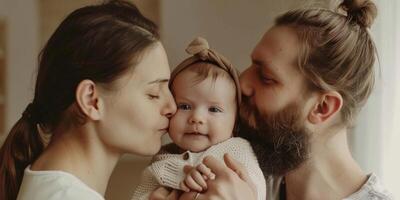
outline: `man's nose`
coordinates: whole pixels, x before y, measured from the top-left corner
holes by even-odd
[[[240,84],[242,95],[247,96],[252,96],[254,92],[253,88],[252,81],[256,81],[251,79],[251,72],[252,70],[249,66],[240,76]]]

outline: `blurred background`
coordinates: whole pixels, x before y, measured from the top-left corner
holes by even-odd
[[[317,6],[329,8],[333,8],[339,3],[334,0],[254,0],[250,1],[238,0],[141,0],[133,0],[144,14],[160,26],[161,37],[166,49],[172,68],[188,55],[183,51],[187,44],[196,36],[201,36],[207,38],[212,48],[216,49],[228,57],[239,70],[243,71],[250,63],[250,52],[266,30],[271,26],[275,17],[282,12],[299,7]],[[376,42],[379,52],[379,63],[377,82],[375,90],[359,117],[359,123],[354,127],[349,135],[352,152],[365,171],[376,173],[382,180],[386,186],[396,197],[400,199],[400,191],[397,183],[400,178],[400,145],[400,14],[396,11],[400,10],[400,2],[396,0],[380,0],[375,2],[378,7],[378,17],[373,26],[371,32]],[[0,0],[0,143],[1,145],[12,125],[18,120],[26,106],[32,100],[36,73],[38,53],[58,25],[72,10],[87,5],[102,2],[97,0]],[[129,199],[140,178],[141,171],[148,163],[150,158],[135,157],[126,155],[122,158],[112,176],[106,195],[106,199]]]

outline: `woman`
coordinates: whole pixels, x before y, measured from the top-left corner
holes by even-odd
[[[144,17],[134,5],[121,1],[113,1],[101,5],[84,7],[73,12],[64,20],[51,37],[41,53],[34,98],[10,132],[0,152],[1,167],[0,182],[0,199],[38,200],[59,199],[103,199],[109,178],[118,160],[124,152],[139,155],[154,155],[161,147],[161,136],[167,132],[169,117],[177,110],[168,87],[170,72],[165,51],[159,40],[157,28],[151,21]]]

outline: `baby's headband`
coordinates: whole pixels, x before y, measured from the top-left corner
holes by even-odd
[[[195,63],[203,61],[207,62],[208,61],[227,72],[233,80],[235,84],[237,92],[237,102],[239,106],[241,102],[241,93],[239,79],[239,74],[236,68],[234,68],[230,62],[226,58],[215,51],[209,48],[208,42],[204,38],[198,37],[192,41],[186,49],[186,52],[192,56],[188,58],[183,61],[172,71],[170,81],[171,85],[177,75],[185,69]]]

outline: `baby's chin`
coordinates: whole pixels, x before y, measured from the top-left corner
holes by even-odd
[[[177,145],[184,151],[188,151],[196,153],[198,152],[202,152],[206,150],[213,145],[209,144],[197,144],[193,145],[191,144],[187,144],[185,145]]]
[[[188,148],[189,151],[197,153],[198,152],[202,152],[208,149],[211,145],[206,145],[208,146],[194,147]]]

